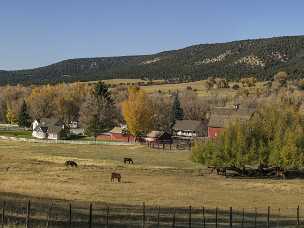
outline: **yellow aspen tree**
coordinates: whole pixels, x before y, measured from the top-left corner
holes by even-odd
[[[128,90],[128,99],[122,103],[122,112],[130,133],[137,136],[143,133],[145,134],[151,130],[153,125],[152,121],[153,119],[153,113],[151,109],[152,106],[151,101],[147,94],[143,91],[135,87],[130,87]]]

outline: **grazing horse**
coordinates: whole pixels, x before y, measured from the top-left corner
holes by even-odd
[[[226,168],[224,167],[218,167],[220,168],[216,168],[217,173],[218,175],[222,175],[226,176]]]
[[[67,166],[73,167],[77,167],[78,166],[76,162],[71,160],[69,160],[65,162],[65,166],[66,166],[69,167]]]
[[[275,167],[276,175],[278,177],[282,177],[284,180],[286,177],[285,170],[283,168],[279,167]]]
[[[208,166],[209,172],[209,174],[213,174],[213,173],[216,169],[216,167],[214,166]]]
[[[121,174],[117,173],[112,173],[111,176],[111,182],[114,182],[116,178],[118,181],[119,182],[121,182]]]
[[[128,164],[132,164],[130,163],[134,164],[133,160],[131,159],[133,158],[124,158],[124,163],[125,165],[128,161]]]

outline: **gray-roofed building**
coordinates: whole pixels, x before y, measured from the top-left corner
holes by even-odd
[[[62,121],[57,119],[51,118],[42,118],[39,120],[35,120],[32,125],[33,125],[33,129],[32,136],[36,138],[45,139],[61,139],[68,138],[70,133],[68,125],[67,125]]]
[[[207,126],[205,122],[204,121],[190,120],[177,120],[174,126],[173,127],[173,132],[175,136],[186,137],[192,138],[195,137],[206,137],[207,135]]]

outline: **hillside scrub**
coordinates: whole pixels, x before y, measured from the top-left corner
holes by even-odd
[[[196,162],[208,165],[223,166],[232,166],[240,168],[249,165],[255,166],[260,165],[281,167],[287,169],[298,169],[304,166],[304,115],[300,114],[296,107],[279,104],[267,105],[260,108],[248,122],[239,122],[231,123],[224,132],[220,134],[218,138],[214,141],[209,141],[205,143],[201,142],[196,142],[193,148],[192,155],[192,159]]]

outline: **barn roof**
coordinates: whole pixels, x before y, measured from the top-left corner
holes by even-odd
[[[157,138],[164,134],[164,132],[162,131],[152,131],[146,135],[148,136],[146,137],[153,138]]]
[[[249,120],[255,111],[255,109],[246,108],[236,110],[232,108],[216,108],[211,111],[211,114],[208,125],[210,127],[214,127],[223,128],[227,126],[230,122],[239,121],[245,121]]]
[[[186,130],[194,131],[200,126],[202,122],[201,121],[191,120],[177,120],[174,126],[173,127],[174,130],[179,131],[177,130],[181,130],[188,131]]]

